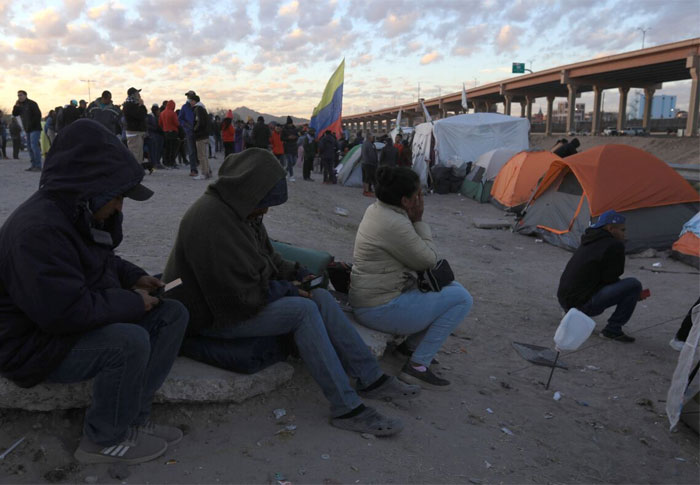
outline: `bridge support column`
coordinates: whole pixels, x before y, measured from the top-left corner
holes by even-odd
[[[575,131],[575,104],[577,91],[577,87],[575,84],[567,83],[568,93],[568,99],[567,97],[568,104],[567,109],[566,130],[567,134]]]
[[[526,117],[526,109],[527,101],[524,100],[519,102],[520,106],[520,117],[522,118]]]
[[[601,121],[601,96],[603,89],[599,86],[594,85],[593,88],[594,95],[593,110],[591,128],[591,135],[598,135],[600,131]]]
[[[626,126],[626,115],[627,99],[629,91],[629,87],[619,87],[619,103],[618,110],[617,129],[618,133],[622,131]]]
[[[643,116],[642,128],[645,130],[648,130],[651,116],[652,105],[653,97],[655,90],[654,88],[644,88],[645,102]]]
[[[526,96],[526,117],[531,123],[532,119],[532,108],[533,102],[536,98],[533,96]]]
[[[492,102],[488,101],[484,101],[485,111],[486,112],[491,112]]]
[[[555,96],[551,96],[547,96],[547,110],[546,115],[547,117],[545,127],[545,135],[552,135],[552,125],[553,107],[553,103]]]
[[[408,125],[409,127],[413,127],[414,126],[414,122],[413,117],[408,117]]]
[[[689,68],[692,79],[688,110],[688,115],[685,134],[687,136],[694,136],[698,135],[699,124],[698,120],[700,116],[699,112],[700,106],[700,85],[699,81],[700,77],[700,56],[696,55],[687,58],[686,65]]]
[[[507,95],[504,95],[504,114],[510,116],[511,114],[511,105],[512,97],[513,96],[505,94]]]

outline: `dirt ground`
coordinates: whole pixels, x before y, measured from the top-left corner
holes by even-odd
[[[474,217],[502,218],[501,210],[453,194],[427,196],[424,220],[432,226],[437,245],[475,301],[472,312],[438,354],[440,372],[454,383],[450,392],[425,392],[411,403],[370,403],[384,412],[402,417],[406,428],[398,437],[370,439],[329,426],[326,400],[301,363],[295,361],[296,375],[287,386],[239,405],[156,405],[154,418],[180,426],[187,432],[184,440],[156,461],[128,468],[129,478],[112,478],[108,465],[78,466],[71,457],[80,436],[82,411],[39,413],[0,410],[0,452],[21,436],[27,439],[0,463],[0,483],[276,483],[282,476],[293,483],[699,483],[698,436],[682,424],[671,434],[664,411],[666,395],[678,354],[667,345],[691,304],[698,298],[699,282],[696,270],[660,254],[653,258],[628,259],[626,275],[636,277],[651,290],[651,298],[640,303],[626,331],[638,339],[633,345],[610,342],[594,334],[579,351],[561,355],[569,370],[556,370],[549,390],[543,389],[550,369],[531,365],[514,352],[512,341],[551,347],[561,313],[555,298],[558,279],[571,254],[564,250],[506,230],[484,230],[473,227]],[[322,185],[318,174],[314,183],[298,180],[289,184],[290,200],[265,216],[270,236],[293,244],[327,250],[339,260],[351,261],[355,231],[370,200],[359,189]],[[186,170],[158,171],[144,180],[156,193],[147,203],[125,203],[125,238],[117,252],[153,273],[163,269],[182,214],[206,187],[206,182],[190,180]],[[26,159],[0,161],[0,222],[38,187],[39,174],[23,172],[28,164]],[[404,361],[390,352],[380,362],[387,372],[395,373]],[[666,273],[654,273],[645,269],[659,261]],[[272,411],[283,407],[288,415],[277,421]],[[333,214],[336,206],[348,210],[348,217]],[[668,153],[684,151],[668,140]],[[599,331],[611,311],[596,319]],[[293,432],[279,432],[291,423],[297,426]],[[212,165],[217,170],[221,156]]]

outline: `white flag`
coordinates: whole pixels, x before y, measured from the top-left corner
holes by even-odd
[[[461,104],[464,110],[468,112],[467,95],[465,85],[463,82],[462,96],[461,103]]]
[[[396,128],[398,131],[398,133],[401,133],[401,123],[402,113],[402,109],[400,109],[396,119]]]
[[[427,122],[433,123],[432,122],[432,118],[429,113],[424,103],[423,99],[421,99],[420,102],[421,105],[424,113],[426,123]]]

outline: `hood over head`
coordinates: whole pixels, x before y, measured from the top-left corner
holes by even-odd
[[[276,204],[270,204],[265,206],[278,205],[286,200],[286,172],[281,166],[278,160],[270,151],[258,148],[249,148],[240,153],[228,156],[220,167],[217,180],[208,187],[207,192],[216,194],[237,213],[240,218],[246,218],[269,193],[275,200]],[[284,190],[279,186],[284,182]],[[283,196],[284,200],[280,201]]]
[[[146,200],[154,193],[140,184],[144,176],[143,169],[130,152],[118,138],[98,122],[86,119],[79,119],[60,131],[47,155],[38,190],[49,193],[56,198],[72,204],[122,195],[138,200]]]
[[[173,111],[174,111],[176,106],[174,100],[169,100],[166,105],[166,110]]]
[[[598,228],[594,227],[588,227],[584,232],[584,233],[581,237],[581,244],[586,245],[591,244],[599,240],[607,238],[613,238],[613,235],[603,227]]]
[[[286,124],[291,125],[293,124],[293,120],[292,120],[291,116],[287,116],[286,120]]]
[[[225,118],[229,119],[233,119],[233,114],[232,110],[228,110],[226,114]]]

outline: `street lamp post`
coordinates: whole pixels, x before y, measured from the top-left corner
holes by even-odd
[[[90,83],[93,83],[97,81],[88,79],[86,80],[79,80],[82,82],[86,82],[88,86],[88,102],[90,102],[92,101],[90,88]]]

